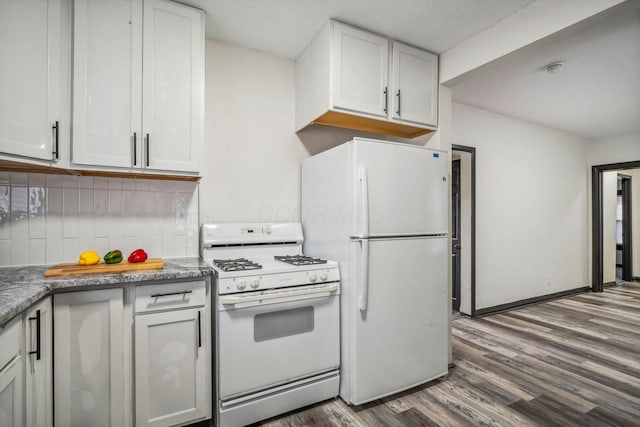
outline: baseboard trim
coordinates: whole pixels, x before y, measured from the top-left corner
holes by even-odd
[[[633,279],[635,281],[640,281],[640,277],[636,276],[634,276]]]
[[[585,286],[569,290],[562,291],[551,294],[530,298],[490,307],[479,309],[476,310],[476,317],[480,317],[503,312],[529,305],[535,304],[552,300],[567,296],[586,292],[592,289],[590,286]]]
[[[605,287],[608,287],[617,285],[617,282],[616,281],[612,281],[612,282],[603,283],[604,288]]]

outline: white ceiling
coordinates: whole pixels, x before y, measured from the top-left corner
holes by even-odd
[[[590,139],[640,132],[640,1],[631,0],[473,71],[451,87],[454,101],[478,107],[506,115],[538,123]],[[560,73],[550,74],[543,70],[545,65],[558,60],[567,62],[564,68]]]
[[[440,53],[475,34],[492,26],[499,21],[536,0],[180,0],[206,11],[206,33],[207,37],[290,59],[295,59],[329,19],[334,18],[434,52]]]

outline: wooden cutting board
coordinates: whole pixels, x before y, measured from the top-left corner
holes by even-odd
[[[45,271],[43,276],[59,276],[83,274],[112,273],[117,273],[130,271],[154,269],[163,269],[164,265],[161,258],[149,258],[145,261],[140,263],[130,263],[125,260],[117,264],[107,264],[103,263],[92,265],[80,265],[76,263],[71,263],[59,264]]]

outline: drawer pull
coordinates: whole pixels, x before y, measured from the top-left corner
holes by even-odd
[[[36,360],[41,360],[41,311],[37,309],[36,313],[36,317],[32,317],[28,318],[29,324],[32,320],[36,320],[36,350],[30,351],[27,353],[30,355],[36,355]]]
[[[200,347],[202,346],[201,333],[201,313],[198,309],[198,314],[197,318],[198,324],[197,322],[198,330],[197,328],[198,340],[198,347]]]
[[[186,291],[182,291],[167,293],[161,293],[153,294],[152,293],[151,298],[155,298],[169,296],[180,295],[184,295],[189,294],[193,292],[192,290],[184,290]]]

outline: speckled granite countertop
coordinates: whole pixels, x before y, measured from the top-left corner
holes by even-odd
[[[75,288],[87,289],[93,286],[99,287],[120,286],[124,284],[151,281],[185,279],[205,276],[213,274],[213,269],[199,258],[193,257],[189,258],[164,258],[164,270],[143,270],[120,273],[75,275],[67,276],[45,277],[44,272],[49,266],[0,267],[0,327],[42,298],[50,294],[61,291],[69,291]]]

